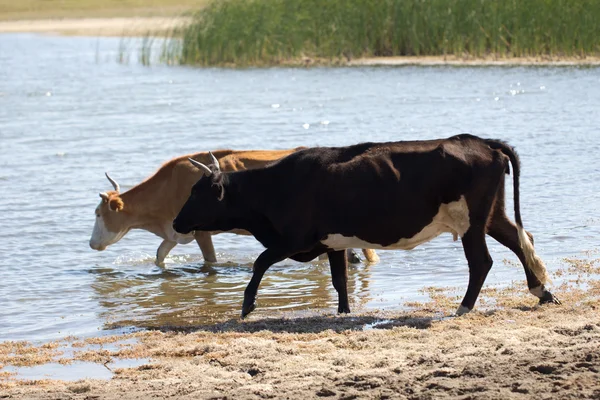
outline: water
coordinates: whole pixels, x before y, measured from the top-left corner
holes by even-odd
[[[122,349],[131,348],[140,343],[134,338],[122,339],[112,342],[97,344],[83,343],[79,342],[74,346],[73,341],[68,338],[59,342],[54,342],[56,352],[49,363],[27,366],[18,366],[6,365],[2,372],[10,374],[12,378],[20,380],[29,380],[50,379],[68,381],[75,381],[88,378],[101,379],[109,379],[113,377],[116,370],[122,368],[135,368],[153,361],[148,358],[142,357],[133,359],[116,357],[104,357],[94,361],[73,360],[81,354],[89,352],[116,352]]]
[[[104,176],[106,170],[126,189],[153,173],[161,163],[177,155],[218,148],[252,149],[323,145],[349,145],[357,142],[439,138],[465,132],[507,140],[518,148],[522,161],[522,213],[526,228],[534,233],[538,252],[553,271],[565,264],[560,260],[598,247],[600,232],[600,197],[598,189],[600,142],[598,105],[600,101],[600,68],[448,68],[444,67],[269,69],[224,70],[158,66],[144,67],[133,61],[126,65],[117,63],[119,39],[0,34],[0,340],[48,340],[68,335],[89,336],[104,334],[108,329],[137,326],[196,325],[238,316],[244,288],[251,276],[250,266],[263,248],[251,238],[225,234],[213,238],[221,264],[206,266],[195,243],[174,248],[165,272],[152,264],[160,239],[145,231],[134,231],[102,253],[91,250],[88,245],[100,192],[111,188]],[[467,287],[467,267],[460,243],[445,235],[412,251],[380,251],[381,262],[374,266],[357,265],[350,268],[351,300],[368,308],[399,308],[404,301],[424,298],[419,288],[434,285]],[[259,290],[258,317],[285,311],[322,310],[334,312],[337,302],[325,261],[303,264],[285,260],[269,270]],[[525,286],[523,269],[504,265],[502,259],[517,260],[512,253],[489,239],[490,251],[496,262],[486,283],[500,285],[517,280]]]

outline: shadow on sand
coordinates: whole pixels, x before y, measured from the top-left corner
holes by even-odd
[[[336,332],[340,332],[349,330],[356,331],[375,329],[390,329],[394,327],[409,327],[419,329],[427,329],[431,327],[432,322],[444,318],[440,316],[434,317],[430,316],[422,317],[407,315],[388,319],[382,316],[368,316],[316,316],[293,318],[264,318],[253,320],[230,319],[226,321],[212,324],[206,324],[187,326],[164,326],[149,328],[165,332],[174,332],[189,333],[201,331],[219,333],[235,332],[242,333],[251,333],[265,331],[276,333],[318,333],[330,330]]]

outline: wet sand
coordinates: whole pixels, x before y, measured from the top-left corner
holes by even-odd
[[[537,300],[527,293],[522,281],[503,289],[485,288],[476,311],[461,317],[450,317],[459,300],[452,289],[429,288],[430,301],[413,305],[414,311],[392,312],[358,312],[348,316],[325,314],[307,316],[289,314],[274,319],[250,318],[245,321],[231,320],[211,325],[180,328],[166,327],[160,330],[78,341],[74,338],[67,339],[73,347],[83,349],[61,358],[61,343],[49,343],[42,347],[13,343],[0,343],[0,365],[38,365],[53,358],[63,364],[84,360],[104,364],[115,358],[146,358],[150,361],[138,367],[113,370],[114,376],[109,381],[91,379],[69,382],[47,380],[21,381],[0,369],[1,396],[18,399],[45,399],[68,398],[79,399],[214,398],[256,399],[261,398],[320,398],[345,399],[366,398],[433,399],[440,398],[523,399],[528,398],[577,399],[600,398],[600,259],[592,260],[566,260],[570,266],[554,275],[566,280],[553,288],[564,304],[537,306]],[[112,348],[85,349],[86,343],[112,345]],[[124,346],[114,344],[128,340]]]

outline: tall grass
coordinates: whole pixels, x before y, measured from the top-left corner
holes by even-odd
[[[178,38],[173,37],[163,50],[163,58],[171,62],[200,65],[248,65],[275,64],[306,57],[332,61],[375,56],[400,56],[449,55],[483,57],[488,55],[507,57],[540,56],[574,56],[599,55],[600,48],[600,0],[217,0],[193,15],[193,22],[181,30]]]

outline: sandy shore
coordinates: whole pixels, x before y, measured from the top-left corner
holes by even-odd
[[[84,36],[136,36],[150,34],[161,34],[189,22],[189,19],[184,17],[137,17],[133,18],[92,18],[70,19],[48,19],[32,20],[0,21],[0,33],[9,33],[26,32]]]
[[[84,380],[76,382],[36,381],[22,383],[6,382],[0,392],[12,399],[76,399],[220,398],[245,399],[268,398],[308,398],[329,397],[334,399],[385,398],[435,399],[440,398],[520,399],[524,398],[597,399],[600,395],[600,325],[598,304],[587,308],[547,306],[540,309],[522,308],[489,313],[477,313],[464,317],[439,321],[426,316],[387,315],[391,322],[363,332],[362,327],[382,316],[326,317],[295,320],[256,321],[221,325],[222,332],[166,333],[154,332],[135,335],[142,343],[132,351],[152,358],[153,362],[136,368],[116,370],[114,378],[108,381]],[[87,356],[91,359],[107,359],[119,353],[106,352]]]
[[[24,343],[0,343],[0,366],[42,364],[53,358],[63,365],[78,361],[92,361],[105,365],[114,358],[146,358],[151,361],[135,368],[115,369],[113,379],[70,382],[47,380],[28,381],[18,380],[0,367],[0,396],[15,399],[108,399],[120,400],[156,398],[199,399],[317,398],[348,399],[429,399],[446,398],[469,399],[600,399],[600,260],[568,260],[570,267],[556,275],[569,274],[570,278],[552,290],[563,300],[563,305],[538,306],[521,281],[503,290],[488,288],[483,291],[478,310],[461,317],[449,317],[459,300],[446,289],[428,289],[432,300],[415,306],[412,312],[359,312],[349,316],[338,316],[327,314],[300,317],[292,315],[271,319],[251,318],[245,321],[232,320],[212,325],[142,332],[128,335],[89,339],[79,343],[75,338],[67,339],[73,347],[83,349],[64,356],[59,342],[37,347]],[[94,349],[85,349],[86,343],[96,345]],[[129,343],[116,346],[125,339]]]
[[[552,66],[581,66],[583,65],[596,66],[600,65],[600,57],[571,58],[567,57],[538,57],[526,58],[522,57],[508,58],[476,58],[449,56],[404,56],[402,57],[386,57],[364,58],[349,61],[348,64],[358,66],[394,66],[409,65],[432,66],[448,65],[457,66],[520,66],[537,65],[541,66],[545,65]]]

